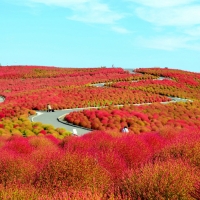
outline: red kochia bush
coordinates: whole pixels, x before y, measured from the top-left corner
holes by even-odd
[[[141,137],[142,137],[145,142],[146,140],[146,144],[150,150],[150,153],[151,151],[153,155],[154,154],[166,146],[167,142],[165,138],[164,138],[160,135],[157,133],[153,133],[149,132],[151,133],[146,133],[141,135]]]
[[[195,186],[195,191],[193,192],[191,192],[191,196],[196,199],[198,199],[196,200],[200,199],[200,181],[196,183]]]
[[[115,138],[108,134],[102,131],[94,131],[91,133],[89,133],[85,135],[80,138],[70,137],[64,139],[63,144],[64,149],[68,152],[72,153],[76,152],[78,155],[83,156],[88,155],[94,158],[102,167],[108,171],[111,178],[115,179],[120,177],[124,170],[126,170],[127,166],[126,162],[125,161],[121,155],[116,152],[116,138]]]
[[[154,153],[163,148],[166,144],[165,139],[161,136],[157,134],[153,133],[149,133],[143,134],[139,136],[131,134],[123,135],[120,133],[116,136],[115,137],[103,131],[93,131],[93,132],[85,135],[79,138],[73,137],[66,137],[63,141],[62,145],[65,150],[72,153],[76,152],[78,154],[82,156],[86,154],[91,156],[98,161],[100,165],[104,167],[110,174],[110,176],[115,179],[118,179],[127,168],[137,167],[144,164],[151,159]],[[120,138],[119,134],[122,136]]]
[[[146,165],[141,168],[136,170],[132,170],[128,171],[122,180],[120,186],[120,193],[123,199],[152,199],[156,200],[165,199],[192,199],[190,193],[190,192],[194,191],[194,185],[196,178],[195,171],[193,170],[187,165],[180,161],[169,160],[165,162],[157,162],[154,164],[150,164]]]
[[[103,193],[107,193],[109,189],[111,183],[109,177],[108,172],[101,167],[95,159],[86,155],[84,157],[79,155],[75,153],[74,154],[70,153],[66,153],[65,155],[58,156],[54,158],[50,161],[39,171],[35,183],[35,187],[42,191],[43,189],[47,189],[53,193],[59,191],[65,191],[71,188],[78,190],[83,189],[83,190],[89,188],[93,190],[97,189]]]
[[[193,165],[200,169],[200,137],[199,130],[191,129],[187,130],[185,130],[185,131],[178,134],[172,139],[168,141],[168,144],[159,151],[155,152],[154,157],[157,159],[163,160],[167,160],[170,158],[177,159],[181,159],[185,161],[186,162],[190,163],[190,165]]]
[[[6,184],[10,184],[17,180],[18,182],[27,184],[33,181],[36,170],[35,166],[30,162],[30,160],[10,152],[0,150],[1,157],[0,155],[0,185],[1,183],[4,187],[8,185]]]
[[[117,151],[117,147],[118,143],[117,144],[118,139],[107,133],[103,131],[94,131],[91,133],[83,136],[82,138],[82,142],[88,142],[88,147],[87,152],[88,154],[93,156],[99,163],[104,168],[108,171],[111,178],[115,181],[117,181],[121,176],[128,166],[127,162],[121,154]]]
[[[46,135],[48,133],[44,130],[40,130],[42,131],[38,132],[44,135]]]
[[[139,166],[145,163],[146,162],[151,158],[152,154],[151,150],[148,145],[144,139],[135,135],[126,135],[128,136],[123,136],[123,137],[118,139],[116,143],[115,149],[116,153],[117,151],[126,162],[128,167],[131,168]]]
[[[11,152],[12,153],[19,154],[23,155],[21,154],[27,155],[31,153],[34,149],[29,142],[27,138],[24,138],[20,136],[14,136],[10,138],[6,143],[3,148],[3,149],[7,149],[6,150]]]

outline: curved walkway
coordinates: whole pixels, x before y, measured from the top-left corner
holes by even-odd
[[[89,129],[82,127],[74,125],[63,120],[64,116],[70,113],[70,112],[79,111],[85,109],[98,108],[96,107],[87,107],[85,108],[79,108],[69,109],[59,110],[55,110],[55,112],[37,111],[36,110],[37,115],[33,116],[30,116],[29,119],[33,122],[40,122],[44,124],[48,124],[52,125],[56,128],[63,128],[71,132],[77,134],[75,135],[79,136],[83,135],[92,131],[92,129]],[[162,104],[166,104],[171,103],[191,101],[192,100],[178,98],[176,97],[169,97],[173,100],[166,102],[161,102]],[[94,86],[99,87],[103,87],[105,83],[100,83],[96,84],[93,84]],[[4,102],[5,101],[5,97],[1,96],[0,97],[0,103]],[[146,104],[148,105],[152,103],[144,103],[142,104],[132,104],[137,106]],[[162,77],[158,80],[162,80],[166,78]],[[122,105],[116,105],[119,106],[124,106]],[[75,133],[74,131],[75,129]]]
[[[87,108],[76,108],[74,109],[56,110],[55,111],[55,112],[37,111],[37,115],[35,116],[31,116],[30,119],[33,122],[40,122],[44,124],[50,124],[54,126],[56,128],[64,128],[69,131],[73,133],[73,129],[76,129],[77,135],[80,136],[92,131],[91,129],[88,129],[78,126],[65,122],[63,119],[65,115],[71,113],[69,112],[79,111],[85,109],[89,109]]]
[[[74,125],[63,120],[63,119],[65,115],[70,113],[71,112],[77,111],[85,109],[90,109],[91,107],[86,107],[88,108],[80,108],[61,110],[57,110],[54,112],[52,112],[38,111],[36,116],[32,117],[31,120],[35,122],[41,122],[44,124],[50,124],[54,126],[56,128],[64,128],[67,130],[68,130],[73,133],[73,131],[75,128],[77,133],[76,135],[80,136],[90,132],[93,130],[89,129],[86,129],[86,128]],[[190,101],[192,100],[178,98],[176,97],[169,97],[173,100],[166,102],[160,102],[163,104],[174,103],[179,102],[183,102]],[[93,86],[100,87],[104,87],[105,83],[96,83],[98,84],[93,84]],[[161,77],[160,77],[156,80],[160,80],[167,79],[169,78]],[[143,104],[132,104],[138,106]],[[142,103],[148,105],[152,103]],[[135,73],[133,72],[129,70],[130,73]],[[117,105],[120,106],[124,106],[122,105]],[[94,107],[92,107],[92,108],[96,108]]]
[[[88,107],[86,108],[79,108],[60,110],[55,110],[55,112],[37,111],[36,113],[38,114],[35,116],[31,116],[30,119],[33,122],[40,122],[44,124],[50,124],[54,126],[56,128],[64,128],[69,131],[73,133],[73,129],[76,129],[77,134],[75,135],[79,136],[83,135],[92,131],[92,129],[88,129],[83,127],[74,125],[63,120],[64,116],[70,113],[71,112],[83,110],[86,109],[97,108],[99,107]],[[170,103],[183,102],[190,101],[192,100],[178,98],[174,97],[171,97],[172,100],[167,102],[161,102],[161,104],[166,104]],[[153,103],[143,103],[141,104],[132,104],[136,106],[144,105],[148,105]],[[115,105],[118,106],[124,106],[122,105]]]

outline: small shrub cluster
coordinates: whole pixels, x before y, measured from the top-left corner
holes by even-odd
[[[143,74],[150,74],[156,76],[160,76],[172,79],[173,81],[174,79],[174,83],[167,87],[165,86],[160,86],[162,87],[157,86],[161,92],[167,93],[178,96],[186,98],[189,98],[199,100],[200,98],[199,92],[200,86],[200,73],[197,73],[186,71],[176,69],[160,68],[139,68],[134,70],[135,72],[139,72]],[[151,91],[153,90],[149,88],[148,91],[151,90]],[[169,91],[170,87],[172,91]]]
[[[51,125],[45,124],[43,124],[39,122],[30,122],[26,115],[22,115],[18,117],[13,117],[11,118],[5,117],[1,119],[0,126],[0,136],[6,137],[15,136],[21,136],[25,137],[36,136],[40,136],[47,135],[47,136],[51,135],[57,138],[62,139],[67,136],[71,135],[71,132],[64,130],[66,129],[60,128],[55,128]]]
[[[132,106],[134,105],[119,107],[110,107],[98,109],[93,109],[74,112],[66,115],[64,119],[70,123],[88,128],[100,130],[116,130],[120,131],[124,126],[128,126],[131,132],[131,133],[138,134],[146,132],[159,132],[164,135],[169,135],[170,130],[175,128],[177,130],[186,129],[192,127],[200,129],[200,104],[197,102],[187,102],[185,103],[172,103],[165,105],[157,103],[154,103],[150,105]]]

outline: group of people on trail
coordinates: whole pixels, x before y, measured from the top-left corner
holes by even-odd
[[[48,105],[47,103],[47,112],[54,112],[54,111],[49,103]]]

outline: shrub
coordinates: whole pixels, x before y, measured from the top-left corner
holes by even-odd
[[[27,138],[25,138],[18,136],[13,136],[9,138],[5,144],[3,148],[3,150],[9,151],[9,152],[13,153],[18,154],[22,155],[20,154],[26,155],[31,154],[34,149],[33,146],[31,146]]]
[[[152,199],[156,200],[167,199],[186,199],[184,200],[192,199],[190,194],[194,189],[194,184],[196,179],[194,170],[193,170],[187,165],[180,161],[175,161],[171,160],[164,162],[157,162],[154,164],[150,164],[146,165],[140,169],[135,170],[131,170],[127,172],[122,181],[120,185],[120,190],[121,196],[125,199]]]
[[[117,139],[119,140],[116,141],[115,148],[116,152],[124,159],[128,167],[131,168],[142,165],[150,159],[152,155],[152,152],[148,145],[144,139],[135,135],[128,134],[130,135],[123,135],[123,137]]]
[[[178,134],[177,135],[174,139],[169,141],[167,145],[162,149],[161,150],[156,152],[154,156],[155,159],[166,160],[170,158],[176,159],[180,159],[184,160],[189,163],[189,164],[198,167],[200,170],[200,138],[199,131],[196,132],[191,130],[187,130],[184,132],[182,132]],[[190,131],[190,133],[187,132]]]
[[[13,182],[6,185],[6,187],[4,187],[1,183],[0,186],[0,199],[3,200],[13,199],[18,200],[25,200],[29,199],[33,200],[37,200],[41,198],[45,199],[43,194],[39,194],[35,188],[29,184],[22,184],[17,181],[13,181]]]
[[[32,163],[27,159],[26,159],[23,157],[18,156],[13,153],[6,151],[1,151],[0,164],[0,185],[1,183],[4,187],[16,181],[16,180],[22,183],[28,183],[32,181],[36,171],[36,169]]]
[[[194,191],[190,193],[192,197],[198,200],[199,198],[200,200],[200,182],[196,182],[198,183],[195,183],[195,191]]]
[[[108,175],[106,171],[101,167],[99,165],[93,158],[87,156],[81,157],[77,154],[70,154],[72,153],[61,156],[55,157],[48,162],[46,166],[44,166],[42,170],[38,172],[37,178],[35,184],[36,187],[41,190],[46,187],[50,192],[54,193],[56,191],[63,190],[63,189],[67,190],[70,188],[77,190],[90,188],[92,190],[97,190],[100,192],[106,193],[110,186],[110,180]]]

